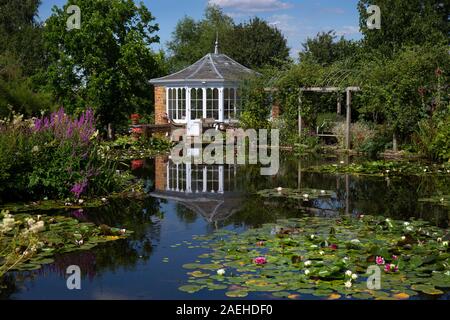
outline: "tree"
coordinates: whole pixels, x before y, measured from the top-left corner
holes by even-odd
[[[408,137],[415,131],[420,120],[429,117],[435,108],[442,109],[436,104],[443,104],[436,100],[437,93],[442,91],[441,85],[437,83],[436,70],[442,70],[446,71],[450,69],[450,57],[447,53],[447,46],[417,46],[413,47],[405,47],[391,59],[385,57],[377,58],[366,62],[365,68],[361,70],[362,80],[362,89],[360,96],[363,105],[357,110],[363,115],[377,122],[387,123],[395,137]],[[448,76],[444,73],[442,83],[448,82]]]
[[[328,66],[337,61],[345,59],[354,56],[359,47],[358,43],[353,41],[347,40],[343,37],[336,41],[336,32],[332,31],[318,33],[315,38],[307,38],[306,42],[302,44],[304,50],[299,53],[299,61],[308,61],[320,64],[323,66]]]
[[[364,37],[364,43],[367,48],[375,49],[381,51],[384,55],[391,56],[405,45],[415,45],[436,44],[443,43],[448,44],[450,26],[448,19],[449,8],[450,4],[448,0],[377,0],[376,3],[380,8],[381,12],[381,29],[377,29],[369,30],[366,24],[369,15],[366,11],[368,6],[374,2],[370,0],[360,0],[358,4],[358,9],[360,13],[360,27]]]
[[[24,76],[29,76],[34,74],[40,68],[44,65],[42,39],[42,26],[37,19],[37,13],[41,0],[25,0],[21,1],[13,0],[0,0],[0,55],[13,55],[17,59],[21,66]]]
[[[45,75],[48,80],[48,85],[60,103],[70,112],[77,113],[89,106],[95,110],[101,124],[104,129],[111,124],[120,125],[134,112],[149,113],[152,105],[153,91],[149,85],[148,80],[160,75],[159,54],[155,55],[150,48],[150,44],[159,42],[159,38],[155,34],[159,29],[158,25],[153,23],[154,18],[150,12],[142,3],[138,6],[131,0],[71,0],[62,8],[54,7],[52,16],[46,21],[45,37],[50,63]],[[67,7],[72,4],[79,6],[82,13],[81,29],[66,31],[66,22],[69,16],[66,12]]]
[[[229,45],[229,35],[232,31],[234,27],[234,22],[229,16],[225,15],[219,7],[215,6],[208,6],[205,11],[204,17],[201,21],[196,21],[190,17],[185,16],[182,20],[179,21],[172,35],[172,40],[168,42],[167,46],[171,54],[170,65],[171,63],[171,71],[176,71],[193,63],[200,59],[205,55],[213,52],[216,36],[219,35],[221,51],[225,50]]]
[[[279,66],[288,60],[289,56],[289,50],[286,40],[282,34],[277,28],[270,26],[267,22],[256,17],[247,22],[236,25],[233,20],[228,16],[217,6],[208,6],[203,19],[199,21],[186,17],[179,21],[173,34],[173,39],[168,43],[168,47],[172,55],[172,71],[178,70],[191,64],[198,60],[207,54],[213,52],[216,35],[219,35],[219,48],[220,52],[228,55],[239,63],[251,68],[260,68],[267,65]]]
[[[236,26],[232,33],[232,41],[233,45],[228,48],[222,49],[225,51],[237,61],[248,67],[255,68],[260,68],[266,65],[278,66],[286,62],[289,57],[289,50],[286,39],[280,31],[275,27],[271,26],[265,21],[255,17],[249,21]]]

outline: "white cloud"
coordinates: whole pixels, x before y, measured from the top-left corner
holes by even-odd
[[[341,36],[352,35],[359,34],[360,32],[360,30],[359,26],[344,26],[336,30],[335,29],[336,35]]]
[[[209,0],[209,3],[220,6],[220,7],[234,10],[242,12],[249,12],[253,13],[260,12],[267,12],[288,9],[294,6],[290,3],[285,2],[281,0]]]

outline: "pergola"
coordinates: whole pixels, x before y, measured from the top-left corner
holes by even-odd
[[[355,87],[357,86],[343,88],[337,87],[331,87],[325,86],[327,87],[304,87],[300,88],[300,92],[308,92],[331,93],[335,92],[342,93],[346,92],[346,122],[345,143],[346,149],[349,150],[351,149],[351,134],[350,130],[351,126],[351,106],[352,92],[357,92],[361,90],[360,87]],[[302,134],[302,118],[301,114],[302,106],[302,96],[300,93],[299,98],[298,123],[299,136],[303,135]],[[342,109],[341,108],[341,101],[342,100],[338,99],[338,110]]]

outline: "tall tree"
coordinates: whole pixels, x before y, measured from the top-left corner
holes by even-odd
[[[381,29],[368,29],[367,24],[367,20],[370,15],[366,12],[369,5],[374,4],[372,0],[360,0],[358,4],[358,8],[360,12],[360,27],[363,34],[366,47],[381,51],[384,55],[391,56],[405,45],[418,45],[443,43],[448,44],[450,28],[448,18],[450,7],[450,2],[447,0],[377,0],[376,5],[380,7],[381,13]]]
[[[220,37],[221,51],[225,50],[229,45],[229,35],[232,31],[234,27],[234,21],[228,16],[217,6],[207,6],[204,16],[202,20],[196,21],[190,17],[186,16],[178,22],[175,30],[172,35],[172,40],[167,43],[171,56],[171,67],[172,71],[178,70],[191,64],[198,60],[208,53],[213,52],[217,33]]]
[[[0,55],[13,55],[21,65],[24,75],[33,75],[39,68],[43,66],[42,26],[37,17],[38,8],[42,0],[24,0],[20,1],[14,0],[0,0]]]
[[[247,22],[236,25],[233,20],[228,16],[217,6],[208,6],[203,19],[199,21],[186,17],[179,21],[173,34],[173,39],[168,43],[168,47],[172,56],[172,67],[173,71],[189,65],[193,63],[208,53],[213,52],[216,35],[219,34],[220,52],[228,55],[240,63],[248,67],[255,68],[260,68],[267,64],[277,66],[288,60],[289,54],[289,50],[287,46],[287,41],[279,30],[271,26],[265,21],[258,18],[254,18]]]
[[[300,61],[307,61],[319,64],[323,66],[328,66],[335,62],[343,59],[347,59],[355,55],[359,47],[358,43],[350,40],[346,40],[343,36],[336,42],[337,37],[335,32],[332,29],[331,31],[318,33],[315,38],[307,38],[306,42],[302,44],[304,50],[299,53]]]
[[[149,112],[152,105],[153,94],[147,80],[160,75],[159,56],[151,51],[150,45],[160,41],[155,34],[160,28],[154,22],[154,17],[143,4],[136,5],[133,0],[70,0],[63,8],[54,7],[52,16],[46,21],[45,38],[51,64],[46,73],[48,84],[57,98],[69,111],[77,112],[89,106],[95,109],[103,128],[112,123],[122,124],[129,114],[135,112]],[[66,22],[69,16],[66,12],[67,7],[72,4],[79,6],[82,14],[81,29],[66,31]]]
[[[224,48],[234,59],[244,65],[254,68],[260,68],[266,65],[278,66],[288,60],[289,56],[289,50],[286,39],[280,31],[275,27],[271,26],[265,21],[256,17],[247,22],[237,25],[232,32],[232,41],[233,45],[228,48]]]

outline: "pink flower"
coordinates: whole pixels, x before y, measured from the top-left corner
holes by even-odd
[[[383,257],[377,256],[376,259],[376,264],[379,265],[385,264],[385,261]]]
[[[398,266],[394,264],[386,264],[385,267],[384,271],[387,272],[398,272]]]
[[[393,260],[398,260],[398,256],[394,255],[392,257]]]
[[[254,259],[254,263],[259,265],[263,265],[267,263],[267,259],[264,257],[258,257]]]
[[[332,244],[328,247],[332,250],[337,250],[338,248],[339,247],[335,244]]]

